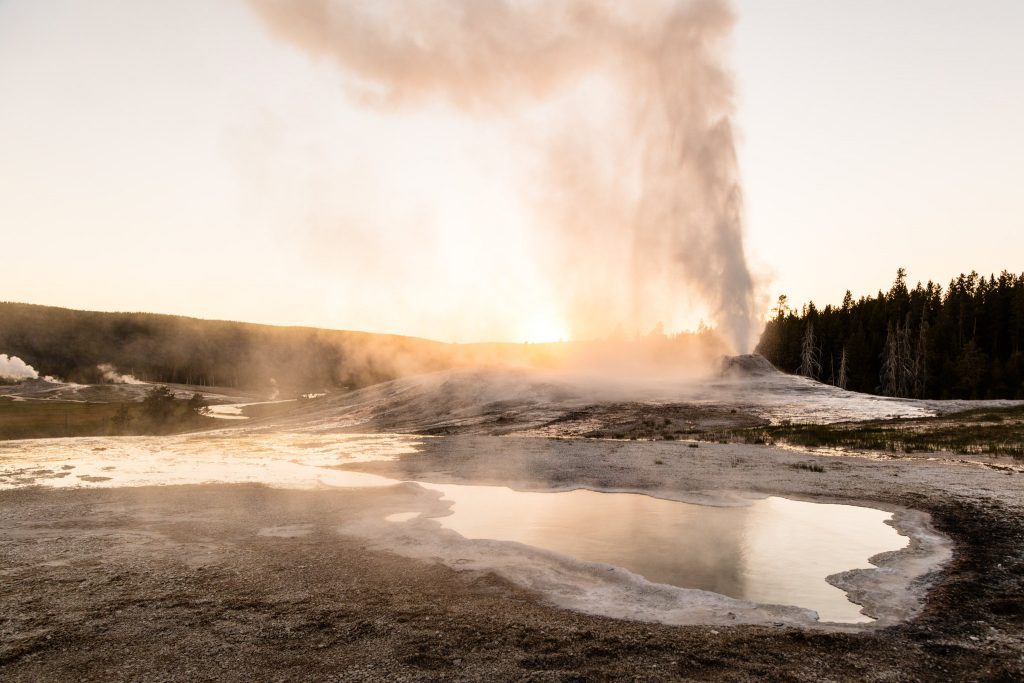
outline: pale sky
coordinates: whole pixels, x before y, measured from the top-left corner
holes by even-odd
[[[521,194],[510,189],[529,177],[528,147],[511,144],[501,123],[457,116],[439,106],[390,115],[365,108],[347,97],[338,68],[274,39],[242,0],[157,2],[137,0],[0,0],[0,299],[99,310],[141,310],[205,317],[403,333],[454,341],[545,339],[563,330],[534,271],[533,244],[518,230],[531,216]],[[943,284],[962,270],[1024,270],[1024,4],[1016,0],[739,0],[731,56],[738,96],[739,158],[746,199],[747,254],[768,299],[784,292],[794,301],[838,302],[847,288],[857,295],[888,287],[898,266],[908,267],[911,280],[934,278]]]

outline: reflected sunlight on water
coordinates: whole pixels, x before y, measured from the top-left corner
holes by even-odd
[[[418,483],[452,502],[451,514],[434,518],[442,526],[468,538],[518,542],[576,558],[625,568],[653,582],[700,589],[760,603],[795,605],[816,610],[823,621],[869,621],[841,590],[825,582],[825,577],[849,569],[870,567],[868,557],[904,547],[908,541],[885,523],[892,514],[864,507],[799,502],[776,497],[753,499],[746,506],[718,507],[659,499],[644,495],[583,490],[556,492],[518,492],[505,487]],[[296,431],[242,430],[176,436],[26,440],[0,443],[0,489],[37,485],[53,487],[110,487],[220,483],[260,483],[282,489],[392,487],[400,482],[381,476],[337,468],[344,464],[394,459],[416,451],[426,437],[385,434],[324,434]],[[403,523],[420,515],[417,511],[389,514],[388,522]]]
[[[454,502],[452,514],[436,521],[466,537],[513,541],[582,559],[626,568],[653,582],[705,590],[759,603],[795,605],[816,610],[823,621],[864,622],[872,620],[859,613],[860,607],[848,600],[845,592],[828,583],[824,577],[850,569],[872,567],[867,559],[879,553],[901,549],[909,542],[884,521],[891,519],[891,513],[866,507],[801,502],[775,497],[753,500],[748,507],[718,507],[658,499],[646,495],[579,490],[553,493],[519,492],[504,487],[422,484]]]

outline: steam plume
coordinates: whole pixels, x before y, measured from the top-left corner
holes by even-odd
[[[39,377],[38,372],[32,367],[16,356],[9,356],[6,354],[0,354],[0,379],[11,380],[17,381],[27,379],[35,379]]]
[[[671,330],[694,306],[703,306],[737,352],[749,348],[755,316],[754,287],[744,254],[741,197],[730,117],[734,109],[731,77],[721,64],[719,47],[732,28],[733,16],[726,0],[635,0],[626,4],[602,0],[420,0],[249,0],[275,34],[317,57],[331,60],[351,77],[350,90],[370,107],[411,107],[437,99],[471,115],[506,118],[519,114],[527,121],[536,107],[565,101],[569,111],[561,126],[541,140],[545,174],[529,191],[545,209],[543,266],[575,335],[596,336],[615,330],[645,331],[664,321]],[[575,95],[590,91],[606,104],[597,115]]]
[[[97,368],[102,374],[103,379],[108,382],[116,384],[144,384],[144,382],[129,374],[121,374],[114,365],[107,363],[97,364]]]

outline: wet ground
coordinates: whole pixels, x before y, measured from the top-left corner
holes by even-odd
[[[232,429],[181,436],[31,440],[0,443],[0,487],[105,488],[247,482],[288,489],[336,489],[341,496],[356,488],[410,487],[420,493],[408,523],[395,530],[388,511],[369,507],[360,523],[344,532],[386,542],[392,552],[465,566],[473,555],[476,568],[496,572],[541,592],[547,601],[600,614],[629,615],[670,623],[775,623],[815,625],[814,609],[822,620],[849,623],[903,618],[889,609],[916,579],[947,559],[947,542],[934,536],[926,522],[901,509],[897,514],[862,506],[817,504],[736,491],[699,492],[661,490],[652,493],[592,490],[520,491],[502,485],[440,484],[354,471],[353,466],[377,467],[401,457],[440,452],[453,461],[467,448],[487,454],[511,447],[558,459],[572,442],[552,439],[482,437],[475,439],[376,434],[310,434],[292,431]],[[844,591],[878,589],[884,583],[888,589],[851,603]],[[557,553],[556,557],[539,554],[523,564],[523,545]],[[464,538],[514,542],[480,545],[462,548]],[[597,455],[616,446],[594,441],[588,450]],[[795,606],[768,610],[753,603]]]
[[[682,438],[706,432],[771,425],[824,424],[905,418],[925,418],[971,409],[1022,406],[1022,401],[940,401],[905,399],[859,394],[777,371],[759,356],[747,356],[756,367],[690,376],[653,376],[630,377],[520,370],[455,370],[400,379],[344,394],[328,396],[283,420],[293,428],[305,430],[395,432],[439,435],[472,434],[591,437],[604,438]]]
[[[908,506],[932,513],[936,526],[956,542],[954,556],[910,622],[851,634],[780,626],[672,626],[595,616],[554,606],[539,592],[477,567],[469,545],[460,548],[468,562],[417,559],[389,551],[389,538],[369,539],[357,533],[368,512],[394,514],[432,503],[411,487],[385,487],[357,492],[282,490],[250,484],[53,490],[30,488],[0,492],[0,553],[5,559],[0,594],[0,666],[5,680],[332,680],[524,679],[557,680],[633,677],[650,679],[933,680],[1019,680],[1024,673],[1024,503],[1017,477],[986,468],[895,459],[821,458],[760,446],[703,444],[694,450],[679,442],[603,442],[466,436],[425,440],[423,451],[386,462],[351,465],[388,476],[483,484],[500,481],[530,490],[560,488],[570,481],[592,486],[697,496],[733,490],[770,492],[792,498],[823,501],[866,500],[878,506]],[[797,466],[820,462],[821,472]]]

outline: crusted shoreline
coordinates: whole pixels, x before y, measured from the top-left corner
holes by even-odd
[[[787,678],[797,680],[1014,679],[1024,675],[1024,495],[1014,473],[936,460],[825,457],[755,445],[638,442],[463,436],[422,440],[416,451],[390,461],[355,463],[349,468],[402,480],[506,485],[532,491],[587,487],[709,502],[745,491],[819,502],[866,504],[895,512],[894,524],[914,538],[908,551],[875,558],[880,569],[836,577],[867,609],[884,599],[873,576],[927,558],[929,528],[953,541],[952,555],[943,567],[920,578],[902,614],[865,627],[837,629],[822,625],[748,624],[678,625],[600,616],[551,604],[542,587],[518,584],[501,573],[427,551],[421,560],[397,554],[384,537],[372,539],[357,528],[409,510],[445,511],[439,494],[411,484],[352,490],[286,490],[251,484],[51,489],[33,486],[0,492],[0,551],[7,560],[0,585],[0,672],[6,680],[106,679],[195,680],[310,677],[342,680],[526,678],[558,680],[639,676],[653,680]],[[417,542],[416,522],[390,525],[389,530]]]

